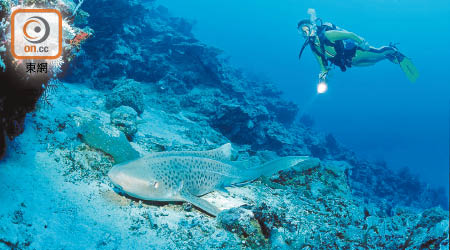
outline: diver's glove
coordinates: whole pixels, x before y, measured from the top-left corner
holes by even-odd
[[[322,83],[322,81],[326,81],[328,75],[329,69],[328,69],[324,71],[322,71],[319,75],[319,79]]]

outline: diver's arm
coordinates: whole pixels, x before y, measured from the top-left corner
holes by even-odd
[[[321,80],[325,80],[327,76],[328,72],[330,69],[326,66],[323,64],[322,59],[320,56],[315,53],[313,53],[319,64],[320,68],[320,72],[319,77]]]
[[[335,30],[325,31],[325,37],[332,42],[334,42],[340,40],[350,39],[360,44],[366,41],[365,40],[365,39],[359,36],[352,32]]]
[[[320,56],[313,52],[313,54],[318,62],[320,67],[322,73],[323,72],[328,71],[327,67],[323,64],[322,59]]]

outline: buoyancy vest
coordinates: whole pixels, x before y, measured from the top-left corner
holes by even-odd
[[[355,56],[356,52],[357,46],[353,40],[349,39],[343,40],[339,40],[332,42],[325,36],[325,32],[331,30],[341,30],[333,24],[329,23],[324,23],[317,27],[317,36],[320,44],[318,49],[313,36],[312,39],[309,39],[309,43],[312,50],[315,53],[321,58],[322,62],[325,67],[329,65],[329,62],[337,66],[344,72],[347,67],[351,67],[352,58]],[[334,56],[327,57],[325,49],[325,46],[333,47],[336,53]]]

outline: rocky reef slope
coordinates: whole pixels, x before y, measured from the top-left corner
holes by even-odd
[[[247,145],[249,153],[253,154],[259,150],[269,150],[281,155],[298,155],[306,154],[323,159],[346,161],[353,167],[348,173],[352,189],[355,194],[368,199],[383,200],[391,205],[407,205],[423,208],[428,208],[439,205],[448,209],[448,200],[444,190],[431,189],[406,170],[395,173],[382,163],[372,163],[356,158],[353,153],[340,145],[332,135],[319,133],[295,120],[299,107],[282,99],[281,94],[272,83],[252,80],[243,73],[232,67],[222,58],[219,50],[206,45],[195,39],[191,32],[192,24],[184,19],[172,17],[167,9],[147,1],[145,7],[138,2],[118,1],[111,3],[104,1],[85,4],[86,10],[92,14],[90,24],[96,32],[96,37],[85,43],[86,53],[73,68],[72,74],[67,80],[77,82],[81,79],[90,79],[88,83],[94,88],[107,91],[112,89],[112,95],[117,96],[123,90],[126,96],[131,94],[123,89],[135,88],[138,92],[142,92],[142,85],[150,89],[146,93],[148,105],[157,106],[170,113],[187,112],[194,113],[193,120],[207,124],[235,144]],[[137,113],[141,113],[143,108],[133,104]],[[111,29],[108,23],[113,24],[115,28]],[[96,12],[101,7],[104,11]],[[102,43],[102,49],[97,46]],[[114,107],[108,104],[108,108]]]
[[[272,83],[252,80],[226,63],[218,50],[201,43],[192,36],[190,23],[182,19],[171,17],[165,8],[148,3],[144,6],[137,1],[87,1],[82,8],[91,13],[90,24],[96,35],[86,43],[84,54],[75,61],[71,72],[53,95],[53,109],[42,108],[27,116],[24,133],[11,143],[5,159],[0,162],[0,199],[4,205],[0,206],[0,249],[307,249],[449,249],[449,231],[448,212],[439,207],[448,206],[445,193],[428,187],[406,171],[395,173],[382,164],[375,164],[358,159],[335,140],[332,135],[324,135],[295,120],[298,109],[294,104],[284,101]],[[113,190],[106,173],[121,156],[132,157],[154,151],[210,149],[229,141],[233,143],[240,159],[249,159],[261,163],[282,155],[311,155],[320,159],[320,163],[305,169],[289,169],[269,178],[262,178],[241,187],[228,188],[229,194],[211,193],[203,197],[224,211],[215,219],[186,203],[168,203],[144,202],[120,195]]]
[[[195,114],[187,112],[171,113],[148,101],[148,95],[143,95],[144,100],[143,111],[135,120],[129,118],[130,123],[117,123],[114,113],[120,112],[122,119],[136,114],[123,106],[119,107],[111,114],[106,107],[109,97],[102,91],[91,89],[79,84],[65,84],[54,96],[56,106],[52,109],[43,109],[27,117],[25,131],[10,146],[8,155],[1,162],[0,191],[0,249],[196,249],[200,248],[209,249],[448,249],[448,212],[437,207],[423,210],[412,207],[396,206],[390,209],[385,202],[371,201],[352,194],[348,172],[351,167],[346,161],[324,160],[310,167],[283,171],[269,178],[263,178],[241,187],[228,187],[228,194],[214,192],[202,197],[222,210],[217,218],[210,217],[187,203],[144,202],[120,195],[114,191],[106,173],[114,163],[112,155],[124,149],[118,143],[107,149],[110,155],[93,147],[99,145],[83,138],[83,127],[96,124],[91,130],[96,131],[100,126],[105,136],[96,137],[98,142],[120,142],[127,139],[122,131],[137,127],[131,143],[133,150],[141,153],[168,150],[188,150],[211,149],[229,140],[204,122],[189,119]],[[271,151],[260,151],[250,154],[247,146],[235,145],[239,159],[249,159],[264,162],[277,156]],[[144,86],[142,90],[146,92],[151,90]]]

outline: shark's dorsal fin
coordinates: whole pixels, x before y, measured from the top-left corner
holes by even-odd
[[[235,159],[236,157],[236,152],[232,147],[231,143],[227,143],[217,148],[211,150],[201,151],[172,151],[154,152],[147,155],[144,157],[149,157],[153,158],[157,157],[178,156],[185,156],[202,157],[216,160],[221,161],[230,161]]]
[[[184,190],[180,192],[180,197],[185,201],[190,203],[204,211],[211,215],[216,217],[219,214],[220,210],[216,207],[207,201],[194,195],[193,195],[189,192],[185,190]]]

